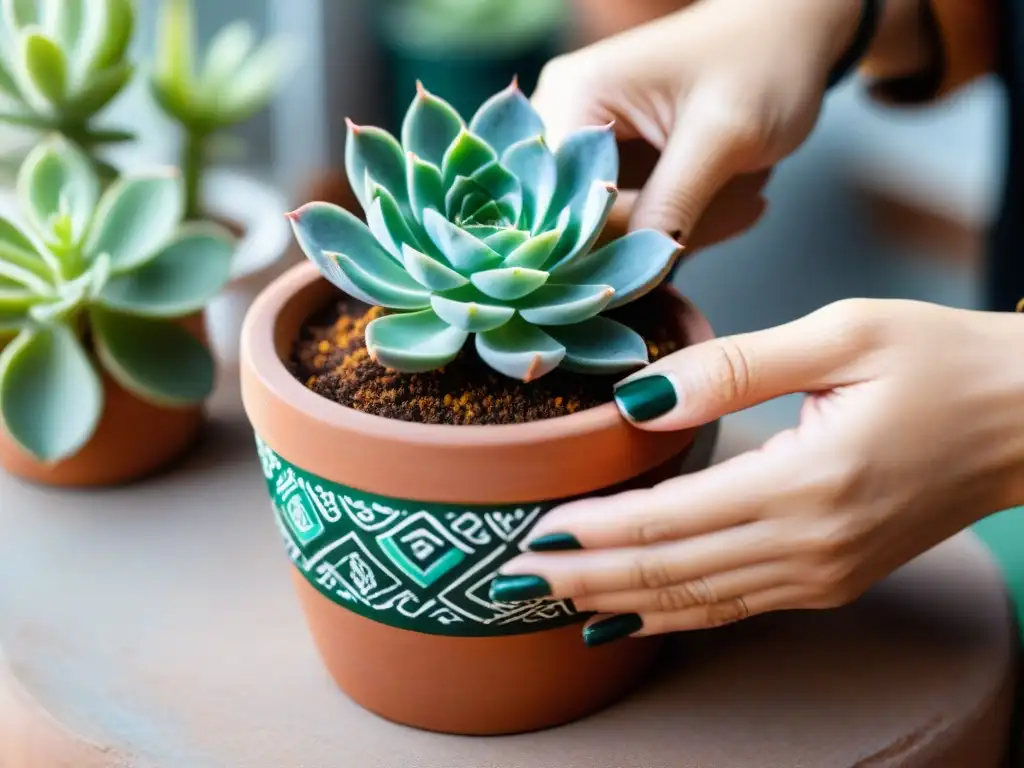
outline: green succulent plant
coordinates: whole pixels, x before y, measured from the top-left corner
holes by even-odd
[[[370,354],[387,368],[410,373],[441,368],[454,359],[472,334],[480,357],[495,370],[527,382],[560,367],[583,373],[610,374],[642,366],[649,360],[645,342],[633,329],[600,314],[640,298],[666,278],[681,248],[673,239],[657,231],[640,229],[593,251],[617,196],[618,152],[611,126],[586,128],[571,134],[554,153],[546,143],[543,123],[515,82],[485,102],[467,125],[450,105],[420,87],[403,123],[401,144],[383,129],[349,125],[345,159],[349,179],[367,214],[368,226],[347,211],[326,203],[313,202],[289,214],[300,246],[329,281],[359,300],[394,311],[370,323],[365,336]]]
[[[0,331],[7,341],[0,356],[0,417],[9,435],[27,451],[42,460],[55,461],[75,454],[93,435],[105,408],[101,370],[123,387],[148,402],[171,407],[198,403],[210,395],[215,367],[207,349],[175,321],[199,311],[227,282],[234,245],[229,235],[213,225],[182,225],[183,193],[179,175],[172,171],[120,178],[100,194],[100,182],[88,158],[64,138],[55,137],[38,144],[20,168],[17,188],[24,228],[0,217]]]
[[[258,45],[251,24],[240,20],[227,25],[215,35],[203,57],[197,54],[195,15],[192,0],[164,0],[161,11],[155,65],[150,80],[150,86],[156,100],[163,110],[181,125],[186,137],[181,162],[186,184],[186,213],[190,220],[202,216],[201,186],[211,135],[249,118],[266,106],[277,92],[292,65],[292,50],[283,38],[275,38]]]
[[[131,132],[98,129],[93,124],[94,119],[128,84],[135,71],[134,65],[126,58],[135,20],[133,0],[3,0],[0,4],[0,120],[43,131],[58,131],[86,148],[133,139]]]

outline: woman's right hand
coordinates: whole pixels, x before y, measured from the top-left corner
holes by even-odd
[[[640,138],[662,153],[641,192],[624,192],[620,201],[629,208],[629,228],[653,228],[671,233],[690,250],[750,227],[765,210],[761,193],[772,166],[800,146],[816,122],[831,68],[852,42],[862,11],[862,0],[700,0],[679,12],[553,60],[544,70],[532,101],[546,123],[552,145],[557,146],[566,134],[579,128],[613,122],[620,142]],[[711,201],[724,191],[728,204],[712,206],[706,221],[702,216]]]

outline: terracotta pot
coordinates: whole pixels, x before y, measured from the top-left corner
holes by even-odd
[[[55,463],[41,462],[27,453],[13,441],[4,429],[0,428],[0,463],[10,473],[30,481],[48,485],[68,487],[95,487],[125,484],[152,474],[181,457],[197,438],[204,423],[204,412],[201,406],[185,408],[167,408],[145,402],[123,388],[103,371],[105,399],[103,416],[93,437],[76,455]],[[197,315],[182,321],[183,325],[199,339],[206,340],[203,316]]]
[[[344,408],[311,392],[292,377],[284,362],[303,322],[337,293],[310,264],[295,267],[268,287],[251,308],[242,331],[242,390],[279,525],[295,567],[293,578],[314,640],[333,678],[357,703],[387,718],[424,729],[463,734],[515,733],[553,726],[587,715],[621,697],[641,676],[659,647],[657,641],[630,641],[587,650],[580,638],[580,617],[564,602],[541,601],[519,606],[492,603],[486,593],[499,566],[516,555],[531,525],[558,500],[657,481],[678,472],[694,433],[644,433],[626,424],[612,403],[558,419],[507,426],[433,426],[390,420]],[[710,326],[692,305],[668,290],[651,297],[649,306],[671,321],[687,344],[711,338]]]

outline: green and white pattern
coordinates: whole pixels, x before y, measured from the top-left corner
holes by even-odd
[[[521,552],[523,540],[535,521],[554,505],[550,502],[506,507],[457,506],[397,500],[369,494],[319,478],[287,462],[257,436],[257,447],[275,510],[275,515],[293,563],[316,589],[337,604],[373,620],[396,627],[431,634],[472,637],[509,635],[546,630],[582,620],[565,601],[538,601],[512,604],[496,603],[487,594],[499,567]]]

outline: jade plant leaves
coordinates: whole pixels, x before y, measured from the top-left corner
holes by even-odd
[[[102,387],[89,352],[117,381],[143,399],[165,406],[196,402],[210,393],[214,364],[207,348],[170,320],[197,313],[229,280],[234,244],[229,234],[214,225],[182,225],[182,184],[176,176],[157,174],[119,179],[97,200],[99,185],[92,167],[72,144],[60,139],[43,142],[29,155],[19,174],[18,193],[24,219],[32,226],[24,230],[12,222],[0,218],[0,335],[5,341],[15,336],[0,356],[0,412],[12,438],[28,452],[50,462],[73,456],[91,436],[103,410]]]
[[[181,179],[176,173],[154,173],[146,176],[122,179],[114,183],[103,196],[96,211],[93,225],[84,247],[86,257],[92,259],[102,253],[110,255],[114,273],[128,271],[152,259],[160,247],[169,240],[181,221],[184,211],[184,197]]]
[[[25,159],[18,176],[18,195],[25,205],[27,216],[31,224],[48,242],[69,246],[79,243],[84,238],[99,197],[99,181],[90,162],[82,152],[60,137],[39,144]]]
[[[86,353],[71,329],[62,325],[24,331],[0,353],[0,416],[7,431],[20,445],[39,460],[54,461],[76,454],[93,435],[103,412],[104,394],[101,382]]]
[[[643,296],[666,279],[680,247],[664,234],[644,229],[594,251],[617,199],[618,155],[612,126],[590,126],[570,134],[554,153],[545,141],[545,126],[515,82],[486,101],[468,123],[446,102],[419,87],[402,125],[400,142],[384,130],[349,123],[346,164],[349,180],[366,212],[367,225],[333,206],[315,202],[290,215],[301,248],[330,281],[354,297],[397,312],[374,322],[371,347],[379,362],[398,371],[415,372],[445,365],[473,333],[478,354],[492,369],[529,381],[562,364],[579,371],[607,374],[628,370],[647,360],[646,342],[632,329],[602,317],[600,313]]]
[[[209,352],[195,337],[173,322],[134,317],[96,307],[89,314],[94,331],[97,354],[104,367],[121,386],[147,401],[168,406],[183,406],[199,403],[208,397],[214,387],[214,364]]]
[[[181,317],[201,310],[229,279],[234,243],[218,229],[199,225],[191,225],[160,250],[155,257],[132,272],[112,277],[99,294],[98,301],[104,306],[132,315],[143,317]]]
[[[29,80],[42,96],[52,102],[61,102],[66,94],[68,75],[68,63],[62,50],[54,41],[41,32],[31,32],[22,39],[23,65]]]

